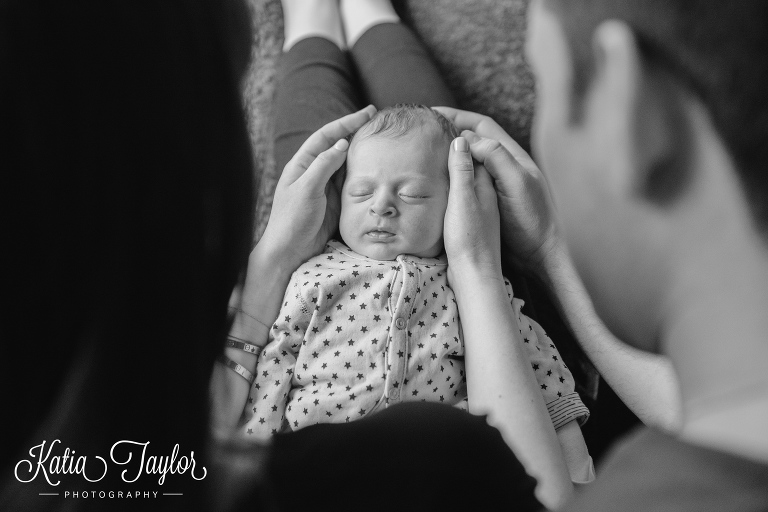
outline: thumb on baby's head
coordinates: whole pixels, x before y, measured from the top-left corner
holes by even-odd
[[[474,183],[474,169],[473,160],[469,148],[469,142],[463,137],[458,137],[453,140],[450,148],[448,162],[450,181],[450,185],[452,189],[460,189],[464,188],[472,190]]]

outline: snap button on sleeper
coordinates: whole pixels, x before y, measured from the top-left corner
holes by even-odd
[[[404,329],[406,321],[401,317],[400,317],[396,319],[395,324],[398,329]]]
[[[393,399],[397,399],[399,396],[399,391],[396,389],[390,391],[390,398]]]

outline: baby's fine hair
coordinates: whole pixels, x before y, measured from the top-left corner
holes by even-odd
[[[448,144],[455,138],[459,136],[459,131],[452,122],[440,113],[433,109],[423,105],[411,104],[398,104],[382,109],[375,113],[373,117],[350,138],[350,143],[354,138],[358,140],[376,135],[385,137],[396,138],[403,136],[418,128],[430,126],[438,130],[438,133],[442,134]]]

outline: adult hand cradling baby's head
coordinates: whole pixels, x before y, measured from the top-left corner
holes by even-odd
[[[348,143],[344,138],[365,124],[375,112],[375,107],[370,106],[327,124],[310,136],[286,166],[277,185],[270,219],[260,244],[284,266],[294,269],[304,261],[320,252],[337,227],[340,209],[339,192],[335,187],[326,187],[332,176],[340,168],[347,156]]]
[[[499,213],[496,195],[490,175],[483,165],[474,165],[467,140],[463,137],[458,137],[451,144],[448,163],[450,178],[450,185],[447,210],[445,216],[444,238],[446,253],[450,262],[449,275],[460,272],[465,263],[474,269],[482,269],[483,274],[501,277],[499,226]]]
[[[547,255],[560,242],[556,229],[554,212],[546,179],[529,155],[491,118],[476,113],[438,106],[437,109],[455,123],[469,143],[471,156],[483,165],[489,174],[495,187],[501,220],[501,234],[505,253],[511,256],[521,267],[539,273]]]

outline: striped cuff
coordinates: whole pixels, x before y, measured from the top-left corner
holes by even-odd
[[[546,404],[553,425],[556,430],[563,426],[574,419],[578,419],[579,425],[583,425],[587,420],[589,416],[589,411],[576,392],[572,392]]]

